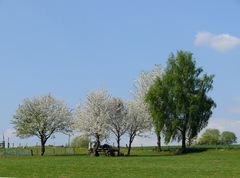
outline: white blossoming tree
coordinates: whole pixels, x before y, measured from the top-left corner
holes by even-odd
[[[110,96],[106,90],[101,90],[97,91],[94,91],[88,94],[85,101],[77,107],[74,118],[74,126],[75,128],[89,136],[93,136],[95,139],[96,143],[94,147],[94,152],[95,156],[99,156],[97,149],[99,148],[101,140],[107,137],[108,133],[108,126],[107,122],[109,115],[109,101],[111,97]]]
[[[130,155],[132,142],[133,142],[135,137],[138,136],[143,136],[145,132],[149,131],[150,130],[152,126],[152,122],[150,118],[149,118],[150,116],[147,110],[145,109],[147,109],[143,103],[141,102],[133,101],[129,101],[127,105],[127,131],[126,131],[129,137],[128,153],[126,154]]]
[[[136,80],[134,84],[134,88],[133,95],[135,100],[140,100],[144,103],[146,93],[147,93],[150,88],[154,83],[157,78],[157,77],[161,77],[161,72],[160,65],[155,65],[155,67],[152,71],[146,72],[148,71],[142,71],[139,76],[137,80]]]
[[[145,97],[150,88],[158,77],[161,77],[161,73],[160,66],[158,65],[156,65],[154,69],[151,71],[147,72],[145,71],[141,72],[138,78],[135,83],[134,88],[135,89],[133,93],[134,99],[141,107],[145,107],[146,113],[144,114],[149,114],[149,117],[153,124],[154,128],[157,138],[157,146],[159,152],[161,149],[161,131],[163,127],[163,125],[159,120],[158,118],[154,118],[150,112],[148,108],[148,106],[145,101]]]
[[[126,108],[123,101],[119,98],[112,98],[109,103],[109,113],[108,126],[110,130],[114,135],[116,138],[118,150],[118,157],[120,154],[120,141],[122,136],[126,133],[127,129],[126,109]]]
[[[23,138],[27,138],[32,136],[36,136],[40,139],[41,143],[41,155],[44,155],[45,149],[45,145],[47,141],[54,133],[59,132],[66,133],[70,132],[71,118],[71,112],[68,108],[63,101],[57,100],[50,95],[45,96],[35,97],[29,99],[25,99],[21,105],[20,104],[12,120],[12,125],[13,123],[18,137]]]

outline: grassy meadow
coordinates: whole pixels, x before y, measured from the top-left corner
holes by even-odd
[[[240,173],[240,149],[237,148],[233,149],[227,149],[223,148],[217,149],[207,149],[200,152],[195,152],[182,155],[177,155],[170,151],[166,151],[159,153],[155,152],[150,148],[134,148],[132,153],[133,155],[129,157],[109,157],[103,156],[97,157],[90,157],[83,153],[75,156],[51,156],[47,155],[42,157],[40,156],[20,156],[0,157],[0,177],[27,177],[32,178],[37,177],[42,178],[47,177],[52,178],[56,177],[60,178],[95,177],[107,178],[112,177],[120,177],[124,178],[127,177],[134,178],[145,177],[149,178],[160,177],[226,177],[239,177]]]

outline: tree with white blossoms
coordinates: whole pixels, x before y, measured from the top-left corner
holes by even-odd
[[[147,93],[150,88],[154,83],[157,78],[157,77],[161,77],[161,70],[160,65],[155,65],[155,68],[151,71],[142,71],[139,75],[138,79],[135,81],[134,86],[134,90],[132,94],[133,94],[134,99],[141,100],[143,104],[144,102],[146,93]]]
[[[134,95],[134,100],[135,100],[142,106],[140,107],[145,107],[146,112],[145,115],[149,114],[148,118],[152,121],[157,138],[157,150],[160,151],[161,151],[161,132],[163,127],[163,123],[159,122],[159,118],[155,117],[153,117],[154,115],[150,112],[148,104],[146,104],[145,99],[145,97],[148,92],[150,88],[154,83],[157,78],[161,78],[161,72],[160,65],[155,65],[155,67],[153,70],[148,72],[146,71],[141,72],[138,78],[135,83],[134,88],[133,97]]]
[[[107,121],[109,117],[109,101],[111,97],[110,96],[106,90],[100,90],[98,91],[94,91],[89,93],[86,98],[85,102],[84,102],[77,107],[74,117],[74,127],[89,136],[93,136],[95,139],[96,143],[94,147],[94,152],[95,156],[99,156],[97,149],[98,149],[100,145],[100,141],[107,137],[108,135],[108,126]]]
[[[146,109],[147,109],[144,104],[145,103],[140,102],[133,100],[135,101],[129,101],[127,104],[127,131],[126,131],[129,137],[128,152],[127,154],[130,155],[131,150],[131,146],[136,136],[143,136],[144,134],[145,133],[150,130],[152,126],[152,122],[150,118],[149,118],[150,116]]]
[[[57,132],[68,133],[71,131],[70,129],[72,115],[71,112],[64,102],[56,99],[50,95],[45,96],[35,97],[29,99],[25,99],[22,104],[20,104],[16,111],[15,115],[13,117],[12,122],[16,131],[17,136],[21,138],[27,138],[32,136],[36,136],[40,139],[41,143],[41,155],[44,155],[45,149],[45,145],[47,141],[53,134]]]
[[[120,154],[120,141],[122,136],[126,133],[127,127],[126,110],[126,108],[123,101],[119,98],[112,98],[109,103],[109,113],[108,126],[110,130],[114,135],[116,138],[118,150],[118,157]]]

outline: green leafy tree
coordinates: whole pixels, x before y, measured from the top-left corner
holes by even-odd
[[[221,135],[221,143],[224,144],[229,145],[237,142],[237,138],[235,134],[235,133],[228,131],[224,131]]]
[[[199,140],[199,143],[202,144],[212,145],[216,145],[220,143],[220,131],[217,129],[207,129],[202,135]]]
[[[186,139],[190,140],[195,137],[203,128],[207,126],[208,121],[212,114],[212,110],[215,106],[214,102],[207,94],[213,87],[213,75],[202,74],[203,70],[204,69],[196,67],[196,63],[190,52],[178,51],[176,55],[172,54],[169,56],[167,67],[161,79],[159,78],[151,88],[146,96],[147,103],[150,103],[150,109],[153,116],[158,119],[164,129],[163,133],[165,137],[165,142],[168,143],[173,140],[182,141],[182,150],[186,150]]]
[[[71,146],[74,147],[88,148],[89,143],[90,141],[89,137],[85,136],[78,136],[74,138],[73,139],[71,142]]]
[[[168,88],[164,87],[162,79],[159,76],[155,81],[155,83],[151,86],[149,90],[145,96],[145,101],[148,105],[149,110],[153,119],[155,130],[157,136],[157,140],[158,150],[159,152],[161,149],[161,133],[163,129],[165,122],[165,120],[168,116],[169,111],[168,110],[170,107],[168,105],[167,89]]]

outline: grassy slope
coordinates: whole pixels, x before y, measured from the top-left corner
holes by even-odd
[[[151,177],[238,177],[240,174],[239,164],[240,166],[240,149],[226,150],[217,150],[213,149],[205,152],[182,155],[178,156],[167,153],[163,153],[159,154],[148,151],[143,151],[137,150],[134,152],[140,156],[124,157],[108,157],[102,156],[98,158],[91,158],[87,156],[48,156],[42,157],[38,156],[30,157],[16,157],[0,158],[0,176],[29,177],[73,177],[146,177],[150,178]]]

